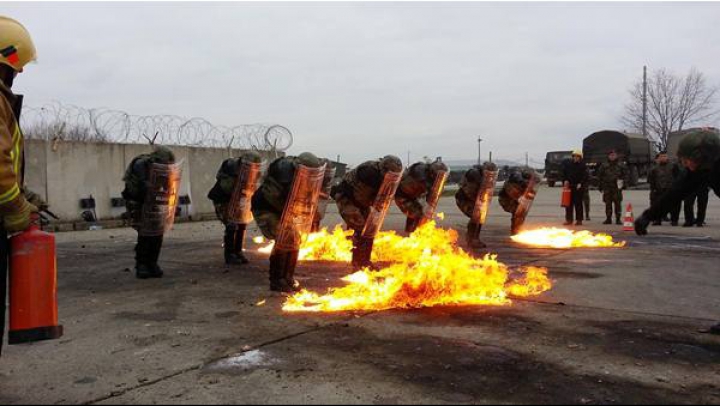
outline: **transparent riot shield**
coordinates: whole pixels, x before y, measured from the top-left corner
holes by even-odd
[[[383,224],[390,206],[394,198],[402,176],[402,172],[387,172],[382,183],[369,214],[366,220],[364,228],[361,234],[363,238],[374,239],[380,230]]]
[[[274,249],[290,251],[299,249],[303,235],[308,234],[312,226],[312,222],[317,210],[318,200],[324,177],[325,165],[315,168],[311,168],[298,164],[293,181],[292,187],[281,218]]]
[[[537,175],[534,174],[529,180],[525,191],[518,201],[518,206],[513,216],[512,229],[513,234],[519,233],[522,227],[525,222],[536,196],[539,184]]]
[[[447,171],[439,171],[436,177],[431,190],[429,192],[426,199],[427,204],[424,215],[423,219],[421,220],[421,224],[428,221],[433,220],[437,207],[440,198],[444,189],[445,184],[447,181],[449,174]]]
[[[334,166],[327,164],[325,171],[323,181],[319,197],[317,213],[318,213],[320,219],[324,218],[331,197],[330,193],[333,181],[335,177],[336,172],[336,168]]]
[[[243,162],[239,168],[232,195],[227,208],[227,222],[234,224],[249,224],[253,219],[251,208],[251,200],[254,193],[257,190],[262,171],[262,163]]]
[[[151,167],[148,179],[146,196],[142,211],[141,223],[139,229],[139,234],[143,236],[157,236],[162,235],[171,229],[174,224],[179,192],[181,176],[181,163],[171,164],[162,164],[154,163]]]
[[[477,194],[471,220],[474,224],[484,225],[486,221],[492,201],[499,171],[483,170],[483,181],[480,189]]]

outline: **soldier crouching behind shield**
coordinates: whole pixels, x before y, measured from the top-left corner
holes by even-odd
[[[490,205],[491,203],[498,174],[497,165],[487,162],[482,165],[476,165],[463,174],[459,189],[456,193],[455,197],[458,208],[467,216],[470,218],[467,228],[467,243],[470,248],[477,249],[485,248],[486,244],[480,240],[479,236],[483,225],[485,224]]]
[[[216,177],[216,183],[208,194],[208,198],[213,201],[217,217],[225,225],[224,240],[224,257],[226,265],[247,264],[249,260],[244,256],[243,248],[247,225],[252,221],[251,200],[259,182],[261,173],[261,157],[257,152],[249,151],[236,158],[229,158],[223,161]]]
[[[433,219],[438,202],[448,177],[448,167],[438,159],[432,163],[418,162],[409,167],[403,175],[395,197],[396,204],[407,217],[405,231],[410,234],[426,221]],[[424,197],[427,204],[421,203],[420,199]]]
[[[299,291],[299,284],[294,278],[294,272],[297,264],[302,235],[310,232],[316,211],[325,171],[325,167],[315,155],[305,152],[296,157],[290,156],[277,159],[271,163],[262,184],[252,197],[252,213],[264,236],[276,241],[270,259],[269,277],[271,290],[288,293]]]
[[[511,227],[511,232],[514,236],[519,233],[526,219],[536,195],[540,179],[536,172],[530,168],[517,168],[511,172],[502,189],[499,195],[499,202],[505,211],[512,214]]]
[[[389,155],[379,160],[365,162],[347,173],[340,184],[333,188],[331,193],[335,200],[341,216],[346,223],[348,228],[354,231],[353,238],[352,263],[353,268],[358,269],[367,267],[374,268],[371,259],[374,239],[381,228],[390,205],[396,193],[403,169],[401,160],[395,156]]]
[[[180,180],[180,167],[175,162],[175,157],[172,151],[165,147],[156,147],[151,154],[143,154],[133,159],[127,169],[124,177],[125,187],[122,193],[133,227],[139,232],[136,247],[136,275],[138,279],[160,278],[164,275],[158,264],[158,260],[162,246],[164,233],[169,230],[174,221]]]

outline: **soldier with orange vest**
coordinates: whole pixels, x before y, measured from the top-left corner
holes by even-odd
[[[8,17],[0,16],[0,188],[0,355],[2,348],[2,340],[4,336],[8,269],[10,252],[8,235],[24,231],[30,227],[32,214],[38,211],[37,207],[28,200],[23,189],[24,151],[23,136],[19,126],[19,120],[23,96],[15,95],[11,90],[14,81],[18,74],[22,72],[27,64],[36,59],[36,51],[32,40],[27,30],[18,22]]]

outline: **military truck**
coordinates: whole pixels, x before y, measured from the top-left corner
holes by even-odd
[[[656,152],[654,144],[648,139],[642,135],[609,130],[602,130],[594,133],[584,139],[583,144],[584,158],[593,177],[599,165],[607,161],[608,151],[615,150],[619,156],[620,161],[627,165],[629,174],[628,184],[633,187],[639,183],[640,178],[646,178],[653,165]],[[592,178],[590,184],[596,184]]]
[[[545,175],[549,187],[554,187],[556,183],[562,181],[562,165],[565,160],[572,159],[572,151],[554,151],[546,153],[545,166]]]
[[[682,130],[673,132],[668,135],[667,144],[667,150],[669,157],[673,160],[677,160],[677,154],[680,142],[684,137],[684,136],[693,131],[700,129],[701,128],[689,128],[691,129]],[[704,127],[719,134],[720,134],[720,130],[716,128],[710,127]]]

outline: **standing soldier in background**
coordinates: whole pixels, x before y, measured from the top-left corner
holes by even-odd
[[[651,171],[648,176],[648,182],[650,186],[650,199],[651,205],[655,205],[663,195],[671,190],[674,180],[677,179],[680,173],[680,168],[676,165],[670,163],[668,155],[666,151],[661,151],[656,158],[656,165]],[[672,226],[678,226],[680,211],[680,205],[678,205],[670,211]],[[652,224],[658,226],[662,224],[662,219],[657,219]]]
[[[573,224],[573,214],[575,214],[576,225],[582,225],[584,216],[583,209],[583,199],[589,176],[587,167],[583,160],[583,153],[578,150],[573,152],[572,160],[563,161],[563,180],[564,186],[571,189],[571,205],[566,208],[566,222],[563,224],[567,226]]]
[[[527,167],[523,168],[517,168],[510,172],[508,179],[505,182],[499,196],[499,203],[504,210],[512,215],[511,222],[511,234],[515,235],[519,233],[525,221],[535,197],[540,180],[538,175],[532,168]]]
[[[272,291],[288,293],[299,291],[299,283],[293,278],[298,259],[301,240],[303,234],[309,233],[317,210],[318,199],[324,176],[325,168],[313,153],[305,152],[296,157],[292,156],[281,157],[271,163],[261,185],[252,197],[252,210],[255,220],[265,237],[276,241],[269,259],[270,263],[269,273],[270,287]]]
[[[716,195],[720,196],[720,135],[710,130],[703,129],[692,132],[685,136],[680,143],[678,151],[678,156],[682,164],[686,169],[674,183],[670,191],[661,196],[657,201],[636,220],[635,229],[638,235],[647,235],[647,229],[652,221],[656,221],[675,208],[682,200],[704,188],[712,188]],[[710,333],[720,335],[720,323],[708,329]]]
[[[229,158],[222,162],[221,166],[216,176],[216,183],[208,194],[208,198],[213,201],[217,217],[225,225],[224,240],[224,257],[226,265],[247,264],[249,260],[244,256],[243,248],[247,225],[252,220],[251,205],[251,200],[258,184],[261,172],[261,158],[259,154],[249,150],[237,158]]]
[[[600,166],[597,173],[598,183],[599,190],[603,193],[603,199],[606,209],[606,221],[602,224],[612,224],[613,208],[615,213],[616,225],[622,225],[622,213],[623,191],[627,177],[627,171],[625,165],[621,163],[615,150],[611,150],[608,155],[608,161]]]
[[[319,232],[321,227],[321,223],[325,216],[326,215],[327,207],[331,198],[331,190],[336,172],[336,168],[329,159],[322,158],[320,163],[325,165],[325,172],[319,198],[317,211],[313,221],[311,232]]]
[[[19,22],[0,15],[0,217],[2,221],[0,227],[0,354],[1,356],[5,327],[5,322],[7,285],[10,250],[8,235],[24,231],[30,227],[32,214],[39,210],[34,204],[30,202],[23,189],[24,151],[24,140],[19,125],[19,121],[22,104],[22,96],[16,95],[11,91],[14,80],[27,64],[36,59],[36,51],[29,33]]]
[[[179,166],[175,164],[175,157],[172,151],[164,146],[154,147],[153,153],[138,156],[132,160],[127,169],[124,177],[125,187],[122,193],[133,226],[138,232],[138,237],[135,249],[136,255],[136,275],[137,279],[161,278],[164,274],[158,263],[164,235],[172,226],[175,216],[180,179],[180,173]]]
[[[493,195],[498,173],[498,169],[496,165],[490,162],[487,162],[482,165],[475,165],[471,169],[464,173],[458,190],[455,196],[457,206],[470,220],[467,227],[467,242],[468,246],[474,249],[481,249],[486,247],[486,244],[480,240],[480,233],[486,219]]]
[[[389,155],[379,160],[365,162],[347,173],[340,184],[333,188],[331,193],[336,202],[341,216],[346,223],[348,228],[354,231],[353,238],[352,264],[354,269],[358,269],[367,267],[374,268],[371,259],[374,237],[381,227],[388,208],[395,194],[403,169],[402,162],[397,156]],[[380,224],[368,224],[369,219]],[[376,214],[378,218],[373,218],[371,214]]]
[[[412,234],[424,221],[432,220],[440,196],[448,176],[448,167],[439,159],[432,163],[419,162],[414,164],[404,173],[395,197],[396,204],[407,217],[405,231]],[[421,203],[420,198],[425,198],[426,204]]]

